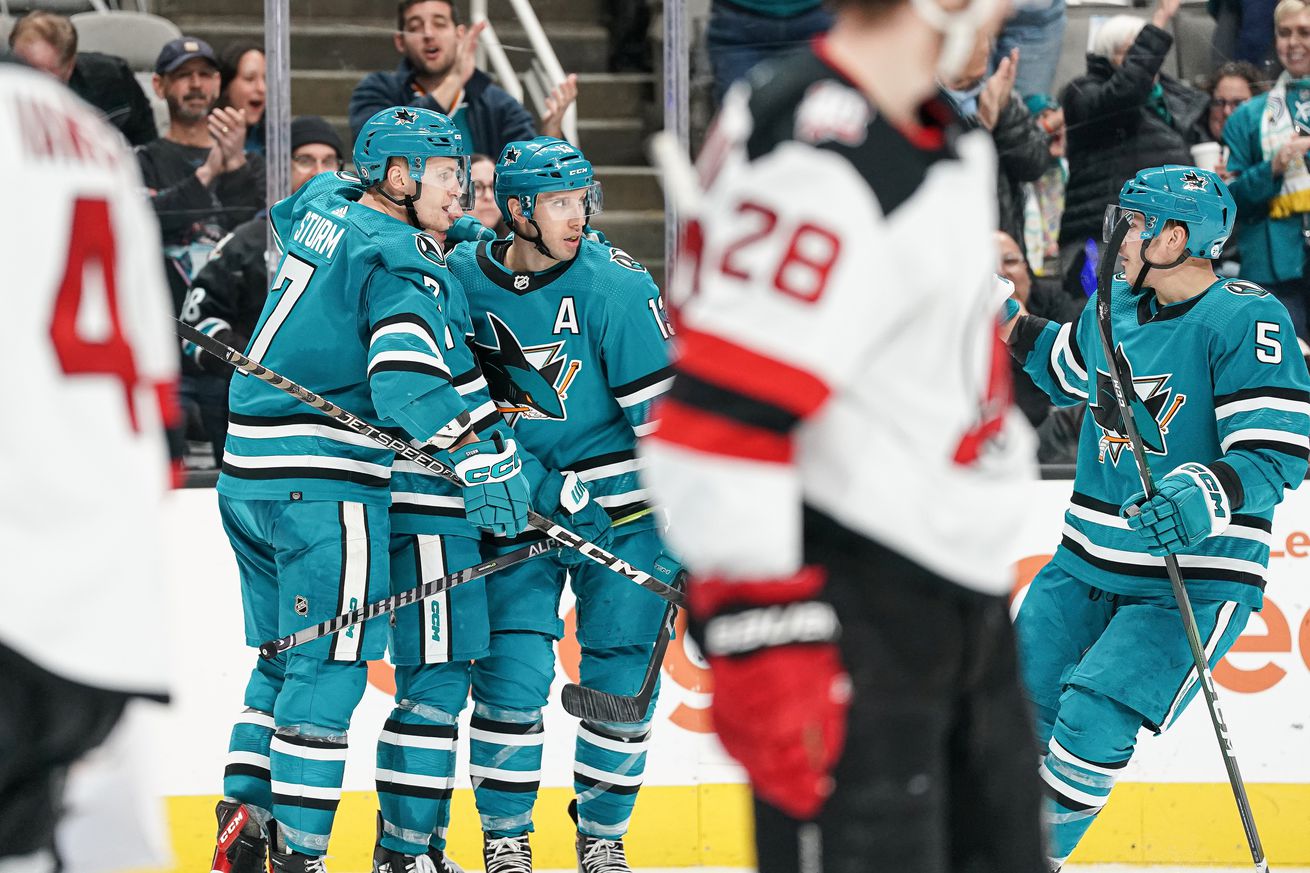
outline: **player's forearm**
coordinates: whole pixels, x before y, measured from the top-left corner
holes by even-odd
[[[1062,325],[1032,315],[1019,315],[1008,339],[1011,353],[1038,387],[1058,406],[1075,406],[1087,400],[1087,375],[1085,366],[1077,349],[1073,325]]]

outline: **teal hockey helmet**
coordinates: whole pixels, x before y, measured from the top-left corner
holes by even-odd
[[[529,221],[534,221],[538,204],[538,195],[547,192],[586,190],[581,202],[584,219],[598,214],[602,207],[601,184],[595,180],[593,167],[579,149],[567,141],[550,137],[539,136],[531,140],[510,142],[503,149],[497,161],[494,192],[496,202],[505,221],[512,225],[509,203],[511,199],[518,199],[524,215]]]
[[[1162,231],[1167,221],[1173,220],[1186,226],[1188,233],[1185,256],[1217,260],[1232,231],[1237,210],[1234,198],[1216,172],[1191,166],[1165,165],[1142,170],[1122,186],[1118,204],[1107,207],[1102,240],[1108,242],[1113,229],[1123,215],[1133,212],[1140,213],[1144,219],[1140,237],[1144,246]]]
[[[469,182],[469,156],[465,153],[462,133],[447,116],[428,109],[398,106],[380,111],[365,122],[354,143],[353,160],[360,179],[369,187],[379,184],[384,178],[389,158],[400,158],[406,161],[410,177],[421,185],[428,159],[434,157],[453,158],[457,163],[461,208],[472,209],[473,187]]]

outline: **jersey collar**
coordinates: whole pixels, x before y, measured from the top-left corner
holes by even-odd
[[[579,258],[581,251],[574,258],[546,271],[535,273],[512,273],[503,263],[506,251],[513,237],[511,237],[502,240],[488,241],[479,244],[476,251],[477,262],[484,276],[500,287],[513,293],[523,296],[550,284],[564,275]]]

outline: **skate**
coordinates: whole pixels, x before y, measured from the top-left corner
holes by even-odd
[[[431,847],[426,854],[419,856],[407,855],[384,847],[381,843],[383,832],[383,817],[379,811],[377,827],[378,840],[373,857],[373,873],[466,873],[459,865],[445,858],[443,852]]]
[[[431,862],[437,873],[465,873],[462,867],[453,861],[446,857],[442,851],[435,848],[430,848],[426,856]]]
[[[591,837],[578,833],[575,844],[579,873],[633,873],[627,861],[622,840],[613,840]],[[577,799],[570,801],[568,812],[576,825],[578,820],[577,807]]]
[[[633,873],[627,861],[622,840],[612,840],[591,837],[578,833],[576,843],[579,873]]]
[[[484,835],[484,861],[486,873],[533,873],[531,848],[528,835],[524,834],[517,837],[489,838]]]
[[[218,822],[217,844],[211,867],[212,873],[264,873],[268,844],[257,821],[250,815],[246,807],[238,802],[222,800],[217,804],[215,812]]]
[[[327,873],[323,857],[303,854],[289,849],[283,840],[278,838],[276,821],[270,824],[270,834],[272,841],[270,848],[270,873]]]

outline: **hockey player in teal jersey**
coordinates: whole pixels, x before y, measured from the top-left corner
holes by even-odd
[[[663,551],[658,519],[638,478],[635,438],[647,430],[650,404],[669,385],[669,331],[657,289],[646,270],[620,249],[585,238],[585,223],[600,207],[600,188],[585,157],[568,142],[542,137],[505,146],[497,165],[496,199],[513,235],[503,240],[457,246],[448,261],[465,289],[474,318],[476,347],[493,397],[509,421],[520,445],[550,470],[578,476],[590,494],[589,519],[578,531],[594,540],[608,541],[611,521],[627,520],[607,547],[631,563],[671,579],[679,568]],[[577,596],[582,684],[625,696],[636,693],[666,606],[660,599],[599,566],[580,564],[565,553],[558,559],[544,556],[496,575],[487,586],[491,619],[491,655],[474,665],[471,774],[485,837],[485,858],[488,872],[531,870],[529,841],[542,752],[542,712],[554,673],[553,641],[560,637],[559,598],[567,575]],[[627,871],[622,843],[644,770],[652,703],[643,721],[631,724],[581,722],[576,743],[575,780],[579,870]]]
[[[1062,865],[1108,799],[1115,780],[1130,758],[1141,726],[1160,733],[1174,723],[1196,693],[1195,671],[1162,556],[1176,554],[1211,665],[1222,659],[1262,600],[1274,507],[1305,476],[1310,444],[1310,380],[1287,312],[1275,297],[1250,281],[1218,279],[1212,267],[1233,227],[1236,206],[1217,174],[1191,167],[1167,166],[1143,170],[1123,186],[1118,203],[1107,210],[1107,230],[1126,214],[1133,224],[1120,250],[1124,269],[1112,286],[1112,338],[1131,378],[1131,401],[1159,492],[1146,501],[1104,361],[1093,301],[1075,324],[1058,325],[1023,314],[1006,325],[1012,349],[1034,380],[1059,405],[1086,404],[1074,488],[1061,542],[1051,562],[1033,580],[1016,619],[1023,674],[1043,749],[1041,774],[1049,790],[1044,806],[1053,869]]]
[[[452,330],[439,304],[438,249],[424,228],[443,232],[459,214],[458,202],[466,177],[457,134],[444,115],[399,107],[374,117],[363,131],[354,153],[381,156],[362,181],[343,174],[319,176],[273,209],[270,217],[285,254],[246,354],[379,426],[394,428],[446,462],[468,482],[459,495],[467,522],[505,537],[525,529],[529,491],[513,441],[496,432],[482,440],[455,379],[468,368],[449,358]],[[238,558],[248,644],[286,634],[387,594],[393,455],[262,381],[236,378],[231,386],[231,420],[219,488],[221,517]],[[262,869],[268,848],[275,873],[321,872],[344,769],[350,716],[365,687],[366,660],[380,658],[387,644],[386,625],[374,620],[259,662],[246,689],[245,711],[233,730],[213,870],[249,873]]]

